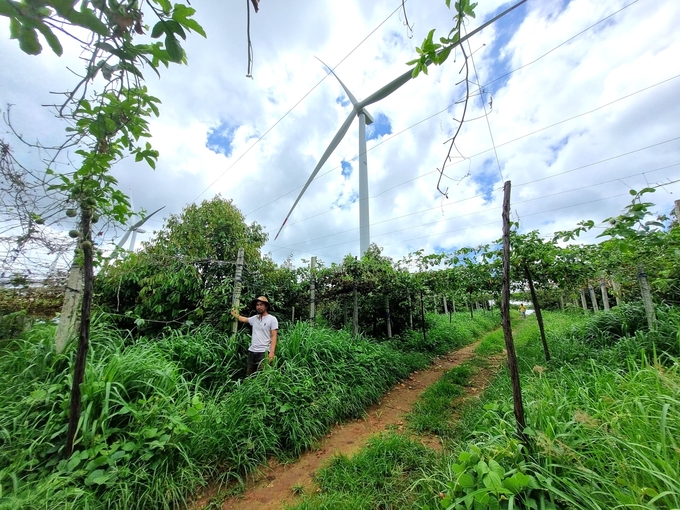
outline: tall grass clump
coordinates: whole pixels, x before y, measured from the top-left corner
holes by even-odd
[[[64,458],[72,369],[75,355],[72,348],[66,355],[56,355],[53,349],[53,327],[34,328],[26,337],[14,341],[0,358],[0,396],[3,412],[0,417],[0,508],[32,508],[49,506],[63,508],[169,508],[182,499],[188,490],[187,475],[196,483],[199,474],[189,461],[184,442],[202,406],[200,397],[180,374],[177,366],[154,349],[141,345],[124,348],[125,340],[119,331],[95,320],[92,331],[90,352],[82,392],[82,412],[79,423],[75,452],[70,458]]]
[[[211,480],[221,482],[247,475],[272,456],[293,457],[308,448],[336,422],[363,415],[365,409],[410,372],[427,366],[436,352],[451,348],[471,333],[463,333],[465,321],[448,338],[442,331],[449,323],[433,318],[434,344],[430,347],[415,341],[405,348],[397,340],[381,343],[301,322],[281,331],[276,360],[252,377],[242,378],[249,338],[245,332],[231,337],[210,328],[166,332],[158,338],[133,339],[99,317],[93,321],[90,349],[82,391],[82,409],[73,456],[63,458],[75,348],[72,344],[62,356],[53,351],[54,326],[42,324],[2,346],[0,364],[0,472],[0,508],[44,508],[46,500],[54,508],[181,508],[196,489]],[[467,330],[492,327],[493,321],[479,313]]]
[[[555,313],[545,313],[552,359],[548,365],[544,363],[539,342],[521,342],[522,336],[535,334],[530,320],[516,335],[526,418],[531,449],[525,450],[517,439],[509,376],[505,369],[486,393],[482,401],[466,413],[458,429],[462,442],[449,461],[427,475],[422,482],[433,493],[439,490],[447,495],[441,502],[433,495],[431,508],[442,508],[484,497],[500,502],[514,494],[513,508],[577,508],[592,509],[617,508],[680,508],[680,372],[680,361],[671,348],[678,342],[678,310],[661,308],[658,314],[660,319],[656,331],[635,329],[634,333],[616,337],[629,326],[612,323],[612,317],[625,317],[626,308],[604,318],[598,315],[582,318]],[[484,479],[493,468],[500,479],[500,486]],[[593,341],[594,324],[607,333],[596,336],[607,341]],[[521,480],[506,483],[505,479],[521,472]],[[470,460],[484,460],[481,471]],[[464,487],[460,485],[462,473],[467,475]]]

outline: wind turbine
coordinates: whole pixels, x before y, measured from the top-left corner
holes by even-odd
[[[127,230],[121,239],[117,244],[110,257],[110,258],[114,258],[114,257],[120,249],[122,249],[125,243],[132,234],[128,250],[133,252],[137,233],[145,233],[146,231],[141,228],[146,221],[147,221],[154,215],[166,206],[162,206],[162,207],[156,210],[135,223]],[[131,203],[133,211],[134,213],[134,207]]]
[[[330,68],[324,64],[338,80],[352,103],[353,109],[332,140],[308,179],[276,234],[275,241],[301,198],[322,167],[346,134],[355,117],[359,115],[359,171],[360,187],[359,191],[360,211],[360,251],[363,256],[370,244],[367,163],[365,126],[373,121],[364,108],[385,98],[412,79],[412,69],[408,71],[376,91],[362,101],[357,101],[345,86]],[[451,48],[459,45],[528,0],[521,0],[517,3],[488,21],[465,36],[460,38]]]

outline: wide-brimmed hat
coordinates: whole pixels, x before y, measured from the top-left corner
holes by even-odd
[[[272,303],[264,296],[259,296],[252,301],[252,307],[254,308],[257,303],[257,302],[261,302],[265,304],[268,311],[272,308]]]

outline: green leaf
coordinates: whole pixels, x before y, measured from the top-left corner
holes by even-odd
[[[63,55],[63,48],[59,40],[50,29],[50,28],[43,23],[38,23],[37,28],[45,38],[48,44],[55,54],[59,56]]]
[[[151,33],[151,37],[155,39],[155,38],[159,38],[166,30],[163,21],[158,21],[154,26]]]
[[[63,17],[74,24],[78,25],[100,35],[105,36],[109,35],[109,27],[99,19],[92,10],[85,7],[82,7],[80,11],[73,10]]]
[[[462,473],[457,479],[457,484],[466,489],[468,489],[474,487],[475,483],[474,479],[471,475],[467,473]]]
[[[104,484],[110,479],[110,475],[106,473],[106,471],[98,469],[91,472],[87,477],[85,481],[86,485],[94,485],[92,484],[100,485]]]
[[[168,0],[153,0],[160,5],[162,9],[164,14],[169,14],[172,8],[172,3]]]
[[[178,41],[173,34],[167,34],[165,40],[165,44],[166,50],[171,61],[177,63],[181,63],[184,55],[181,46]]]
[[[172,32],[178,35],[183,39],[186,40],[186,34],[184,30],[181,25],[177,22],[173,20],[168,20],[164,22],[166,23],[167,29],[171,30]]]
[[[18,36],[19,43],[21,50],[30,55],[37,55],[41,53],[43,47],[39,44],[37,33],[35,29],[29,29],[24,26],[22,26]]]

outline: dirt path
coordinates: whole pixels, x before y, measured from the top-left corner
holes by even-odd
[[[320,439],[318,448],[304,453],[295,463],[283,464],[273,462],[266,468],[262,468],[255,480],[247,483],[243,494],[226,500],[221,505],[221,510],[278,510],[295,501],[296,497],[293,493],[293,487],[304,487],[304,492],[309,493],[314,490],[313,475],[318,468],[325,464],[337,453],[350,455],[366,444],[370,436],[389,427],[402,431],[404,427],[404,417],[412,408],[419,395],[427,388],[439,379],[442,373],[471,359],[478,342],[436,359],[428,369],[412,373],[408,378],[385,395],[382,400],[367,410],[364,418],[340,424],[334,427],[325,437]],[[481,370],[474,375],[462,399],[473,397],[482,392],[498,366],[493,361],[488,368]],[[211,496],[205,495],[196,502],[194,509],[202,508],[209,503]],[[434,438],[423,438],[423,442],[429,446],[438,447],[438,441]]]

